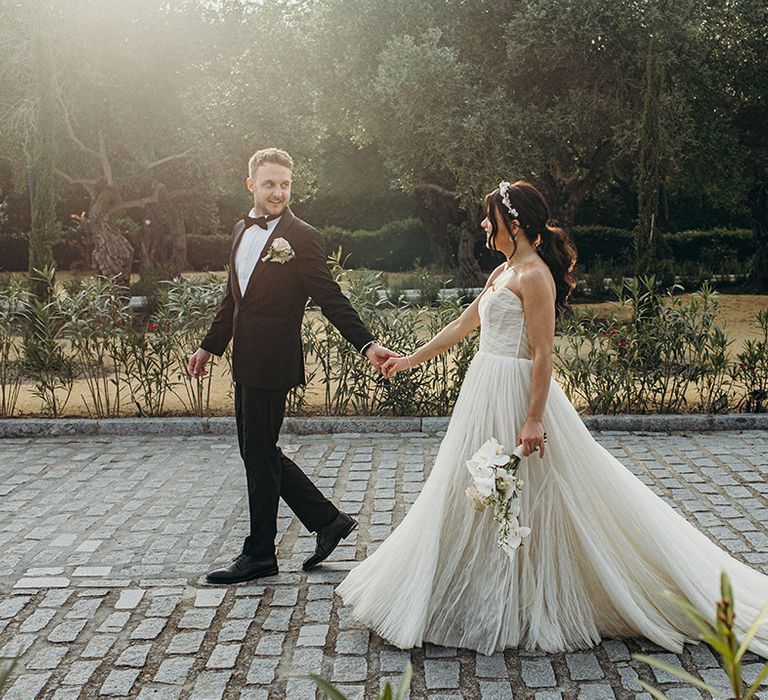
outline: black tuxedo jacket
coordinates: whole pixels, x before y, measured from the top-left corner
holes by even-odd
[[[243,219],[234,226],[229,272],[225,296],[201,347],[212,354],[222,356],[231,338],[233,343],[233,377],[235,382],[262,389],[286,390],[305,382],[301,329],[306,302],[310,297],[320,306],[323,313],[359,352],[374,339],[333,278],[327,265],[323,239],[318,231],[286,209],[280,221],[268,239],[243,294],[236,276],[235,255],[245,228]],[[273,240],[280,237],[288,241],[295,254],[293,260],[283,263],[262,260]]]

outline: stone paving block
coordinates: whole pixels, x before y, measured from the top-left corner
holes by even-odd
[[[130,636],[130,640],[151,640],[156,638],[162,632],[168,622],[163,618],[147,618],[142,620],[139,624],[133,631]]]
[[[1,601],[0,602],[0,619],[10,619],[14,618],[23,610],[25,606],[32,598],[28,596],[13,596]]]
[[[556,686],[556,680],[553,668],[551,662],[547,659],[538,659],[534,660],[524,659],[521,665],[523,679],[528,688],[551,687]]]
[[[332,679],[335,682],[353,682],[357,681],[362,682],[366,680],[368,672],[368,663],[365,657],[359,656],[357,657],[340,657],[336,659],[333,666]]]
[[[260,599],[254,598],[244,598],[236,601],[228,615],[229,618],[246,618],[250,619],[254,618],[258,609],[260,603]]]
[[[35,654],[33,658],[25,662],[25,670],[52,670],[58,667],[62,660],[69,651],[69,647],[62,645],[47,645]]]
[[[186,611],[178,624],[179,629],[200,629],[205,630],[210,628],[217,611],[216,609],[200,608],[193,608]]]
[[[286,636],[285,634],[266,634],[260,638],[255,651],[256,655],[261,656],[280,656],[283,652],[283,646]]]
[[[508,674],[505,661],[503,654],[499,652],[491,656],[487,656],[482,654],[476,654],[476,673],[478,677],[485,678],[506,678]]]
[[[697,688],[674,688],[672,689],[668,689],[665,694],[669,700],[702,700],[702,694]]]
[[[174,635],[170,642],[166,651],[167,654],[192,654],[197,653],[201,646],[206,632],[198,631],[192,631],[190,632],[180,632]]]
[[[112,670],[102,685],[99,694],[106,696],[127,696],[130,692],[139,674],[139,670]]]
[[[151,644],[136,644],[128,647],[123,651],[115,662],[116,666],[144,667],[152,646]]]
[[[222,602],[226,594],[226,589],[218,589],[212,588],[210,589],[204,589],[197,592],[194,604],[195,607],[204,607],[217,608]]]
[[[594,654],[590,652],[574,653],[565,655],[566,662],[572,679],[577,681],[586,680],[595,680],[603,678],[604,674]]]
[[[213,649],[205,668],[214,669],[223,669],[235,667],[236,661],[242,647],[240,644],[219,644]]]
[[[84,658],[103,658],[109,651],[117,639],[116,635],[106,634],[95,634],[89,641],[81,655]]]
[[[236,620],[228,620],[223,623],[218,636],[219,642],[244,641],[253,622],[251,619],[238,619]]]
[[[76,661],[72,663],[69,671],[62,681],[64,685],[71,685],[82,686],[86,684],[96,670],[100,665],[102,661]]]
[[[115,605],[115,610],[132,610],[137,607],[145,595],[145,591],[141,589],[127,589],[120,592],[120,596]]]
[[[310,680],[299,678],[290,678],[287,683],[285,694],[285,698],[291,698],[291,700],[316,700],[317,694],[317,690],[315,684]]]
[[[290,666],[291,670],[296,673],[301,672],[305,674],[313,673],[320,674],[324,656],[322,649],[312,648],[297,648],[292,655]]]
[[[183,685],[195,660],[194,658],[184,657],[174,657],[163,661],[152,679],[154,683],[159,683],[175,685]]]
[[[19,630],[22,633],[31,633],[38,632],[44,629],[56,614],[56,610],[48,608],[43,608],[37,610],[28,617],[20,627]]]
[[[20,675],[3,695],[4,700],[30,700],[30,698],[35,698],[46,684],[52,673],[43,673],[41,674],[26,674]]]
[[[366,653],[369,645],[370,633],[368,630],[348,630],[338,632],[335,648],[337,654],[354,654],[358,655]]]
[[[127,625],[130,619],[130,612],[116,612],[110,614],[103,622],[98,629],[99,632],[119,632]]]
[[[579,700],[615,700],[616,696],[611,686],[607,684],[584,684],[581,685],[577,696]]]
[[[247,674],[246,683],[251,684],[269,685],[274,681],[276,670],[280,660],[276,658],[257,658],[252,661]]]
[[[178,700],[180,697],[182,692],[182,688],[166,687],[159,686],[143,685],[137,697],[136,695],[137,700]]]
[[[460,669],[459,662],[440,659],[428,659],[424,661],[424,666],[427,689],[431,690],[436,689],[450,689],[459,687],[459,673]]]
[[[225,671],[220,672],[204,671],[198,677],[191,694],[188,700],[218,700],[223,697],[231,672]]]
[[[514,700],[512,688],[508,681],[492,681],[482,680],[479,682],[480,688],[480,700]]]
[[[72,620],[63,622],[56,626],[47,637],[48,641],[53,643],[66,642],[74,642],[79,635],[83,630],[87,624],[87,620]]]
[[[631,691],[641,691],[642,689],[639,683],[639,677],[637,671],[632,667],[625,665],[619,665],[617,668],[620,678],[622,687]]]
[[[67,613],[65,617],[68,619],[90,619],[94,617],[102,602],[100,598],[94,599],[83,599],[76,601]]]

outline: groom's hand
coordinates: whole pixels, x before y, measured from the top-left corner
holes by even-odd
[[[365,351],[365,356],[376,369],[380,371],[387,360],[392,357],[399,357],[400,355],[382,346],[376,342],[372,342]]]
[[[201,377],[207,374],[206,364],[212,354],[201,348],[199,348],[194,354],[190,356],[187,369],[189,374],[193,377]]]

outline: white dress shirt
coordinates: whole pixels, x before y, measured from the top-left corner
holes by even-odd
[[[268,239],[278,224],[281,216],[268,222],[266,230],[255,224],[244,231],[235,255],[235,270],[242,296],[244,294],[253,271],[260,260],[263,249]],[[249,215],[255,218],[257,214],[253,208]]]

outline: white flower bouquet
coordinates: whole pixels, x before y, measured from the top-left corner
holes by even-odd
[[[503,447],[495,438],[491,438],[467,461],[466,465],[473,481],[466,490],[467,497],[474,508],[480,512],[492,506],[494,520],[498,525],[498,544],[511,558],[522,543],[523,538],[530,534],[530,528],[521,526],[519,522],[520,508],[520,489],[524,482],[518,477],[518,467],[523,455],[523,446],[519,445],[511,455],[506,454]]]

